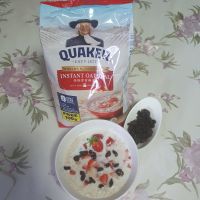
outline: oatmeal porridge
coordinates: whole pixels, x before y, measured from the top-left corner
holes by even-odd
[[[116,193],[124,186],[128,179],[130,175],[131,171],[133,167],[131,161],[131,157],[129,151],[123,142],[119,138],[112,134],[104,131],[105,132],[91,133],[85,134],[76,138],[68,147],[66,150],[66,154],[64,162],[63,170],[71,189],[78,193],[82,196],[94,199],[105,198],[109,197]]]

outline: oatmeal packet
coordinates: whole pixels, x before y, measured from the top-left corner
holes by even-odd
[[[40,7],[40,34],[48,76],[50,81],[55,104],[58,122],[61,127],[70,127],[87,120],[98,118],[111,120],[119,123],[123,123],[124,115],[128,108],[127,87],[127,83],[130,53],[130,49],[133,44],[133,17],[132,0],[92,0],[81,0],[77,1],[73,0],[67,1],[49,1],[41,2]]]

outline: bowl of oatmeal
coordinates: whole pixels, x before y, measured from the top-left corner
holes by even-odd
[[[121,100],[122,95],[115,93],[116,94],[105,93],[107,94],[99,95],[98,95],[90,99],[87,105],[89,111],[94,115],[99,118],[105,119],[109,119],[120,116],[123,112],[122,99]]]
[[[92,200],[96,199],[101,200],[113,200],[123,196],[132,184],[136,176],[138,165],[138,159],[137,146],[132,138],[125,129],[113,122],[105,120],[91,120],[82,123],[71,129],[63,138],[58,147],[55,160],[55,164],[56,174],[61,185],[65,191],[75,199],[88,200]]]

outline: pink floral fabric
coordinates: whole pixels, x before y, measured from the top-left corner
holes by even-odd
[[[200,120],[199,116],[200,100],[200,63],[199,59],[200,39],[200,0],[135,0],[134,7],[134,46],[131,50],[131,59],[127,89],[129,94],[127,100],[132,106],[144,97],[151,96],[158,99],[162,106],[163,116],[160,130],[155,140],[148,145],[146,149],[139,150],[139,167],[136,179],[127,192],[120,200],[200,200]],[[44,57],[40,43],[39,24],[39,7],[40,1],[12,0],[0,0],[0,137],[0,200],[58,200],[75,200],[62,189],[55,172],[55,154],[59,142],[69,129],[59,128],[57,122],[48,81],[44,64]]]

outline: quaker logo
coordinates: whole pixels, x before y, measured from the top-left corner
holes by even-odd
[[[65,61],[70,61],[70,59],[77,58],[87,58],[85,57],[92,58],[103,59],[107,61],[110,61],[110,52],[102,48],[93,47],[89,47],[89,46],[87,47],[78,47],[68,48],[65,50],[61,50],[59,53],[61,59]]]
[[[104,44],[103,40],[96,37],[92,36],[93,30],[98,26],[98,22],[97,20],[82,19],[75,21],[71,21],[69,24],[70,27],[76,31],[78,36],[72,38],[67,40],[66,43],[66,47],[68,47],[80,45],[88,45],[104,47]]]
[[[84,57],[96,58],[100,59],[104,59],[107,61],[111,60],[110,59],[110,52],[104,49],[103,50],[104,45],[104,41],[102,39],[92,36],[93,29],[97,27],[98,25],[98,20],[81,19],[76,21],[71,21],[69,24],[70,27],[76,30],[78,36],[74,37],[71,38],[66,41],[66,45],[67,49],[65,50],[61,50],[59,53],[61,59],[65,61],[69,61],[70,59]],[[73,47],[75,46],[80,46],[78,47]]]

